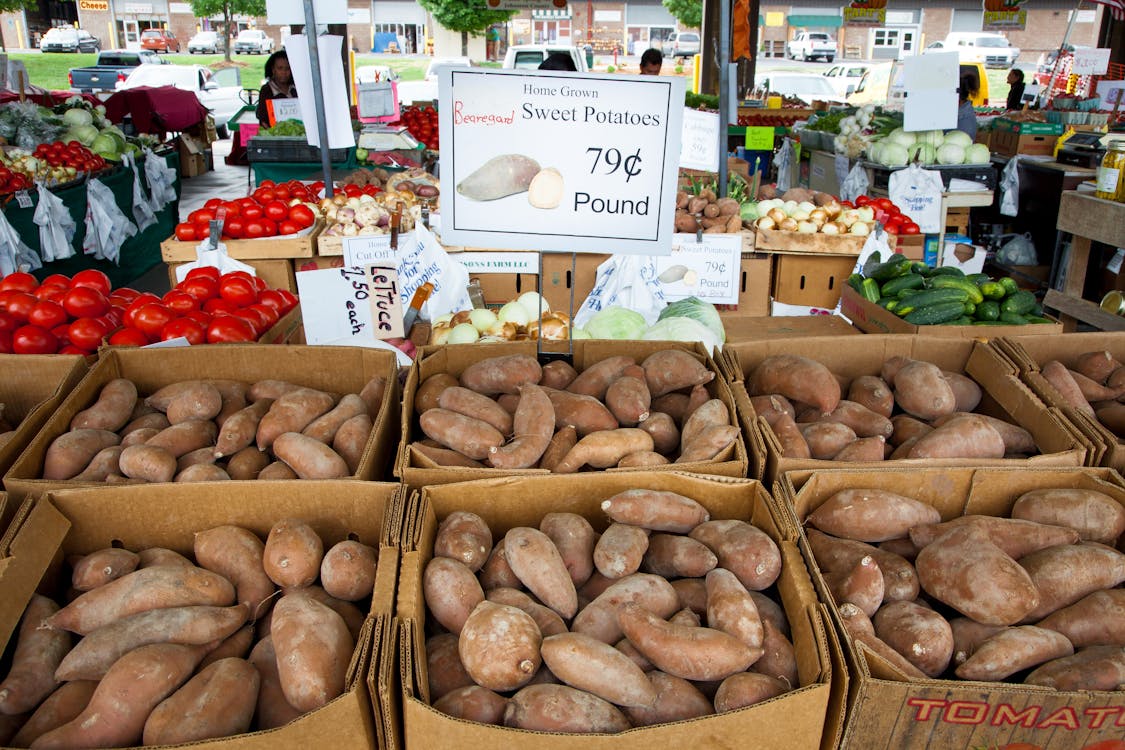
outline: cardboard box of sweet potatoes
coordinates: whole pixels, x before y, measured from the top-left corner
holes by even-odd
[[[1083,541],[1110,537],[1125,524],[1125,484],[1117,472],[1104,468],[1036,468],[964,467],[938,469],[791,471],[774,487],[779,506],[805,526],[800,545],[813,564],[812,577],[821,600],[828,602],[848,663],[847,711],[840,748],[923,748],[937,750],[996,748],[1070,750],[1118,748],[1125,725],[1125,702],[1117,684],[1125,664],[1120,641],[1122,554],[1113,547]],[[836,511],[859,496],[882,504],[881,493],[907,497],[913,509],[866,516],[868,524]],[[885,592],[881,601],[867,596],[875,590],[847,571],[849,565],[863,566],[865,560],[884,575],[871,581]],[[903,538],[900,533],[913,512],[930,517]],[[1089,524],[1095,505],[1115,522]],[[1058,511],[1064,502],[1082,510],[1077,517]],[[1043,524],[1047,507],[1056,523]],[[871,548],[853,539],[865,535]],[[894,550],[908,555],[893,559]]]
[[[135,571],[121,574],[148,581],[123,603],[106,595],[94,609],[82,608],[108,622],[100,627],[90,619],[67,625],[88,632],[83,639],[73,634],[65,652],[40,651],[36,657],[75,669],[104,671],[100,685],[122,680],[120,662],[160,648],[169,665],[189,651],[197,663],[206,646],[157,644],[170,630],[150,628],[140,641],[128,639],[120,624],[173,610],[144,610],[141,605],[183,570],[208,586],[175,588],[177,601],[192,600],[176,611],[196,616],[195,631],[177,629],[181,644],[198,643],[204,617],[224,617],[223,632],[239,628],[218,648],[264,666],[251,646],[264,631],[260,611],[255,623],[224,622],[234,611],[247,620],[250,607],[235,604],[237,589],[219,579],[219,574],[191,566],[189,559],[216,567],[215,560],[244,561],[238,546],[226,545],[220,558],[197,552],[197,533],[236,525],[266,543],[272,527],[287,519],[303,522],[320,541],[325,552],[346,539],[365,545],[375,554],[374,587],[354,601],[334,601],[346,641],[337,652],[352,651],[346,660],[316,662],[332,669],[334,689],[301,715],[261,712],[269,698],[258,685],[279,685],[242,661],[237,664],[248,673],[221,702],[228,715],[240,715],[247,725],[233,732],[211,711],[193,727],[196,748],[307,748],[331,740],[346,748],[383,748],[382,718],[366,681],[374,647],[381,645],[393,615],[404,494],[399,484],[328,481],[314,483],[268,482],[241,484],[234,503],[229,482],[62,490],[26,499],[0,545],[0,639],[9,657],[30,629],[21,621],[28,606],[42,607],[46,596],[65,606],[69,589],[84,569],[81,557],[113,547],[118,554],[145,552]],[[190,664],[157,690],[141,679],[123,706],[94,691],[83,696],[101,716],[60,728],[49,747],[82,746],[81,733],[91,732],[88,746],[140,747],[143,727],[156,717],[164,700],[173,700],[193,669]],[[0,746],[20,746],[44,729],[67,720],[42,723],[51,703],[24,728],[37,702],[15,722],[1,721]],[[86,639],[128,650],[119,656],[92,658],[98,649],[77,651]],[[95,684],[77,679],[57,686],[45,683],[45,692],[77,690]],[[272,610],[273,635],[282,639],[280,617]],[[253,579],[253,569],[240,567],[242,585]],[[98,631],[120,633],[112,642],[99,639]],[[146,561],[163,554],[164,566],[148,567]],[[261,730],[263,720],[277,724],[273,729]],[[199,593],[210,587],[220,599]],[[258,706],[257,724],[248,720]]]
[[[413,494],[407,515],[397,609],[400,632],[399,671],[403,721],[403,746],[409,750],[441,746],[545,748],[634,748],[708,746],[835,748],[837,737],[825,731],[825,715],[842,709],[831,706],[833,681],[842,679],[832,630],[824,627],[822,608],[809,585],[806,567],[793,540],[797,530],[776,518],[764,489],[757,481],[675,472],[600,473],[571,476],[506,477],[428,487]],[[494,541],[506,540],[511,533],[533,535],[548,514],[572,513],[584,517],[595,530],[605,532],[610,524],[605,503],[627,491],[672,492],[699,502],[712,520],[731,519],[748,522],[772,539],[781,558],[776,582],[760,592],[780,604],[790,628],[795,682],[790,688],[766,701],[715,714],[709,705],[693,714],[695,718],[649,725],[629,708],[608,710],[616,719],[613,732],[580,720],[581,727],[560,731],[533,730],[516,718],[523,696],[503,698],[511,713],[507,727],[499,716],[497,725],[454,718],[433,705],[450,711],[447,692],[461,667],[438,666],[437,645],[444,636],[427,604],[435,590],[422,585],[434,557],[440,526],[455,511],[469,511],[485,521]],[[591,634],[580,622],[587,613],[581,609],[570,629]],[[566,711],[560,706],[549,720],[565,721]],[[599,672],[583,661],[578,671]],[[636,726],[629,728],[621,713],[628,713]],[[552,658],[544,642],[543,665]],[[564,672],[570,681],[580,682],[581,677]],[[427,654],[427,642],[434,644],[435,654]],[[472,616],[463,628],[475,629]],[[663,655],[675,657],[675,649],[668,648]],[[561,691],[571,695],[577,690],[568,686]],[[617,640],[612,634],[600,634],[603,639]],[[484,615],[487,602],[476,607]],[[559,686],[538,686],[555,692]],[[593,699],[605,711],[602,699]]]

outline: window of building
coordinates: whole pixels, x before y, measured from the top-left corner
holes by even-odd
[[[895,29],[875,29],[874,34],[873,47],[890,47],[897,48],[899,45],[899,30]]]

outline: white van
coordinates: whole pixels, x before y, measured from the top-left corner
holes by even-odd
[[[570,55],[574,61],[578,72],[589,72],[584,52],[578,48],[573,46],[548,44],[527,44],[509,46],[501,68],[508,69],[536,70],[543,61],[553,53],[560,52]]]
[[[989,32],[952,32],[944,40],[935,42],[927,46],[923,53],[957,51],[961,62],[979,62],[990,68],[1012,68],[1020,53],[1020,49],[1011,45],[1003,35]]]

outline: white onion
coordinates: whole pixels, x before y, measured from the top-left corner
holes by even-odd
[[[479,338],[479,334],[476,328],[470,323],[461,323],[452,328],[449,333],[446,344],[466,344],[476,342]]]
[[[864,236],[869,234],[871,228],[864,222],[858,221],[850,227],[849,232],[854,235]]]
[[[531,317],[527,309],[517,301],[512,301],[502,306],[498,314],[498,320],[502,322],[511,322],[518,326],[525,326],[530,322]]]
[[[469,321],[478,331],[482,333],[488,330],[493,324],[497,322],[497,316],[492,310],[485,308],[474,308],[469,314]]]
[[[536,291],[531,291],[521,294],[516,301],[520,304],[529,312],[529,319],[533,320],[539,318],[545,313],[551,312],[549,306],[545,299]]]

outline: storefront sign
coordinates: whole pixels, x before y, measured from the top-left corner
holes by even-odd
[[[684,78],[675,77],[622,76],[539,71],[489,71],[445,67],[439,80],[443,241],[447,244],[510,249],[663,255],[670,252],[683,116]]]
[[[501,10],[534,10],[557,9],[565,9],[567,5],[567,0],[486,0],[487,7],[490,9]]]
[[[93,12],[107,12],[109,8],[108,0],[79,0],[78,6],[79,10]]]
[[[1024,0],[983,0],[983,14],[982,31],[1009,31],[1024,30],[1026,26],[1026,10],[1022,8]]]
[[[854,0],[843,8],[843,25],[861,27],[881,27],[886,25],[886,10],[887,0]]]
[[[539,254],[530,252],[470,252],[455,253],[451,257],[462,264],[471,275],[496,273],[519,274],[532,274],[536,275],[540,274]]]
[[[684,108],[680,162],[680,167],[712,172],[717,172],[719,164],[719,114]]]
[[[703,235],[702,242],[697,242],[694,234],[675,234],[673,239],[671,255],[654,258],[660,287],[668,300],[672,301],[694,296],[715,304],[738,304],[742,238],[740,234],[725,234]]]
[[[154,11],[152,3],[125,3],[122,8],[122,12],[127,15],[152,15]]]

